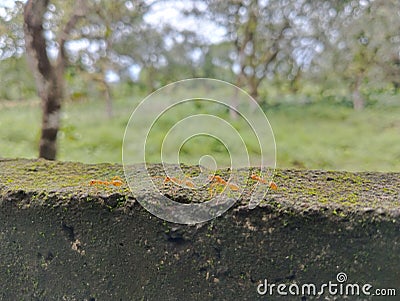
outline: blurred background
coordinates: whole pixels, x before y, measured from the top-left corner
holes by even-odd
[[[48,82],[62,88],[60,119],[56,134],[57,160],[89,162],[121,162],[121,148],[125,127],[134,108],[148,94],[169,83],[186,78],[207,77],[225,80],[242,88],[254,98],[264,110],[274,131],[277,147],[277,167],[361,171],[400,171],[400,2],[396,0],[334,0],[318,1],[300,0],[150,1],[95,0],[81,1],[42,0],[28,1],[0,0],[0,158],[14,157],[35,158],[39,156],[39,144],[43,136],[43,103],[51,90],[43,92]],[[217,114],[234,123],[237,117],[227,110]],[[50,65],[47,72],[41,63],[32,64],[29,56]],[[219,149],[210,144],[210,153],[217,153]],[[31,44],[27,43],[27,33],[32,35]],[[56,79],[54,84],[46,75]],[[40,36],[45,38],[40,46]],[[190,147],[184,150],[190,155]]]

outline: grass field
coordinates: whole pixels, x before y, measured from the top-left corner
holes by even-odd
[[[277,150],[277,168],[298,168],[361,171],[400,171],[400,105],[371,105],[361,112],[355,112],[349,105],[324,101],[303,105],[291,103],[270,108],[266,112],[275,135]],[[65,104],[63,109],[62,126],[59,136],[59,150],[58,159],[66,161],[79,161],[87,163],[108,162],[121,163],[121,149],[125,127],[132,111],[141,98],[137,97],[133,99],[119,99],[114,101],[114,117],[107,118],[104,103],[99,100]],[[16,157],[33,158],[37,157],[37,148],[40,132],[40,107],[38,101],[19,103],[12,105],[5,105],[0,102],[0,157]],[[226,150],[210,143],[201,142],[202,147],[201,152],[197,149],[192,151],[190,147],[183,147],[182,151],[186,157],[197,159],[198,153],[210,153],[217,157]],[[218,112],[218,116],[228,118],[228,112]],[[157,161],[158,156],[149,159]],[[162,135],[153,139],[162,139]]]

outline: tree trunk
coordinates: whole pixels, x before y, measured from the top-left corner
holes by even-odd
[[[365,102],[363,97],[362,96],[360,91],[360,87],[362,82],[362,77],[357,77],[357,79],[355,83],[354,82],[354,87],[352,95],[353,104],[353,108],[357,111],[359,111],[363,110],[365,106]]]
[[[155,76],[155,68],[153,66],[149,66],[147,70],[147,91],[149,94],[154,92],[156,90],[154,78]]]
[[[106,102],[106,106],[107,116],[110,120],[113,116],[113,103],[111,94],[111,90],[110,87],[106,81],[104,81],[105,92]]]
[[[63,64],[58,64],[54,67],[49,60],[46,49],[46,41],[43,34],[43,16],[46,11],[49,0],[29,0],[25,6],[24,15],[24,28],[26,49],[27,59],[36,81],[37,90],[42,102],[42,128],[39,146],[39,157],[55,161],[57,149],[56,141],[60,123],[60,117],[61,101],[63,94]]]
[[[51,160],[55,160],[57,151],[57,136],[60,125],[60,113],[64,87],[64,73],[66,57],[64,46],[67,38],[69,34],[79,19],[85,15],[87,10],[84,0],[77,0],[74,4],[75,8],[73,13],[60,34],[58,41],[59,47],[59,51],[56,63],[52,65],[47,54],[46,41],[44,37],[43,22],[43,18],[50,0],[28,0],[24,10],[24,28],[26,52],[28,63],[35,77],[37,90],[42,102],[42,126],[39,147],[39,157]]]
[[[103,65],[100,69],[99,73],[96,73],[90,76],[89,75],[89,80],[95,81],[97,84],[96,89],[102,91],[100,92],[104,95],[106,106],[106,112],[107,118],[111,119],[113,116],[113,101],[112,96],[111,89],[109,85],[105,79],[106,70],[107,70]]]
[[[254,76],[250,77],[248,81],[249,83],[250,93],[249,93],[252,98],[257,101],[258,95],[258,85],[256,77],[255,79],[255,74]]]

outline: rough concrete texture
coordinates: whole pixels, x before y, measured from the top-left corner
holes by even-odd
[[[244,199],[239,201],[225,214],[209,222],[191,226],[168,223],[148,213],[136,200],[139,196],[133,196],[127,186],[88,185],[91,179],[108,180],[115,176],[123,176],[122,166],[106,164],[92,165],[19,159],[0,161],[0,300],[389,300],[400,300],[400,173],[358,173],[315,171],[277,170],[274,180],[279,187],[277,191],[271,192],[257,208],[249,210]],[[343,271],[348,277],[347,283],[372,284],[371,294],[378,288],[395,288],[397,297],[346,296],[325,294],[319,297],[304,295],[279,297],[277,293],[262,296],[257,293],[257,287],[265,278],[270,283],[291,285],[309,283],[320,285],[331,281],[337,284],[336,275]],[[186,191],[175,191],[181,201]]]

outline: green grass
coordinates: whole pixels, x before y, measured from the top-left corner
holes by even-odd
[[[277,168],[301,168],[358,171],[400,171],[400,106],[373,105],[360,112],[355,112],[350,106],[324,101],[305,105],[288,104],[275,107],[265,111],[274,131],[277,147]],[[58,159],[66,161],[79,161],[87,163],[110,162],[121,163],[122,142],[126,124],[140,97],[133,99],[118,99],[114,101],[114,117],[107,118],[104,102],[94,100],[77,103],[66,103],[63,109],[62,126],[59,135],[59,148]],[[0,156],[33,158],[37,157],[37,147],[40,134],[40,105],[33,106],[27,103],[11,107],[0,106]],[[167,117],[163,118],[151,134],[148,143],[148,160],[154,162],[160,161],[159,156],[160,142],[164,138],[167,128],[185,115],[199,112],[210,113],[204,105],[195,104],[191,107],[177,108]],[[225,147],[216,141],[206,142],[201,138],[186,142],[181,149],[181,158],[184,162],[197,163],[200,156],[213,153],[218,163],[226,164],[227,157]],[[127,149],[134,154],[140,147],[133,142],[146,133],[144,128],[131,134],[131,143]],[[258,149],[250,135],[244,134],[253,156],[257,157]],[[229,121],[229,113],[225,110],[220,110],[213,113]],[[237,120],[230,122],[239,130],[244,130],[245,124]],[[167,159],[175,150],[170,145],[166,152]],[[242,148],[233,146],[231,150],[234,153],[242,153]]]
[[[319,103],[300,107],[292,107],[270,112],[268,116],[274,129],[277,146],[278,165],[282,167],[298,167],[314,169],[327,169],[357,171],[400,171],[400,107],[370,107],[361,112],[356,112],[351,108],[330,104]]]

